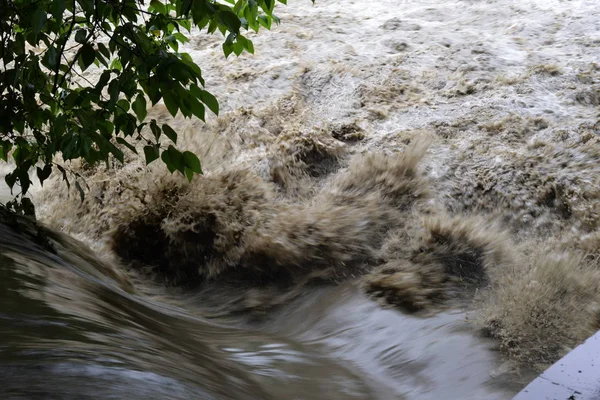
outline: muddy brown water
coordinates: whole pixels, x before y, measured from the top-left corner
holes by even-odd
[[[200,307],[193,313],[193,303],[181,308],[169,301],[161,302],[135,293],[105,275],[105,263],[90,257],[84,246],[57,236],[53,242],[58,252],[54,254],[4,226],[0,226],[0,383],[0,397],[4,399],[122,399],[404,399],[460,398],[465,399],[507,399],[525,384],[506,372],[491,343],[477,336],[467,328],[463,312],[446,312],[431,318],[418,318],[382,308],[366,298],[352,284],[317,289],[275,312],[267,321],[257,321],[242,317],[235,319],[202,318]]]
[[[91,188],[84,203],[55,176],[31,191],[40,219],[54,229],[72,235],[97,251],[95,256],[67,237],[57,238],[58,256],[3,227],[0,232],[0,315],[0,398],[401,399],[510,399],[532,376],[505,360],[509,355],[542,370],[594,332],[600,298],[599,256],[586,263],[576,257],[554,260],[535,256],[563,249],[559,244],[597,254],[600,247],[600,144],[598,124],[600,10],[595,0],[421,0],[360,2],[356,0],[296,1],[278,11],[283,25],[254,37],[256,54],[223,60],[219,38],[195,34],[184,48],[202,67],[210,90],[219,95],[222,113],[204,123],[171,117],[161,103],[149,110],[149,116],[178,130],[180,148],[199,153],[209,180],[240,169],[262,178],[291,210],[308,203],[344,170],[354,155],[382,152],[396,156],[422,135],[432,136],[432,144],[419,169],[429,179],[432,198],[447,213],[502,220],[510,233],[516,261],[484,300],[485,327],[500,327],[498,343],[481,337],[471,320],[479,311],[456,309],[423,318],[384,308],[367,298],[352,279],[339,286],[306,289],[300,297],[257,319],[255,315],[217,317],[201,296],[186,295],[142,281],[130,286],[120,278],[124,265],[105,266],[114,256],[105,243],[107,233],[134,212],[143,213],[152,194],[176,180],[155,162],[149,166],[129,154],[127,167],[88,169],[74,163],[68,166],[84,175]],[[315,157],[295,158],[308,148],[341,157],[340,164]],[[286,175],[286,169],[308,173],[309,177]],[[220,203],[198,202],[212,212]],[[9,199],[9,192],[2,186],[0,200]]]

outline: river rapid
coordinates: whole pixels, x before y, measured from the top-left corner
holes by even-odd
[[[128,165],[90,168],[73,162],[67,166],[83,176],[90,188],[83,202],[55,176],[31,192],[44,237],[0,226],[0,319],[0,398],[315,399],[509,399],[541,371],[600,328],[600,121],[600,10],[594,0],[454,0],[298,1],[277,8],[282,23],[269,32],[250,34],[257,53],[224,60],[218,38],[194,31],[184,49],[201,65],[208,89],[219,97],[222,112],[204,122],[171,117],[162,103],[152,107],[147,115],[178,130],[178,147],[200,154],[205,174],[189,182],[156,163],[147,166],[130,153]]]

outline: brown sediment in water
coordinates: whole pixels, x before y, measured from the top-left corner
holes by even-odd
[[[511,230],[529,236],[533,234],[545,237],[556,235],[570,227],[582,232],[590,232],[597,228],[600,220],[598,196],[599,172],[597,161],[600,153],[598,139],[587,126],[578,126],[578,132],[557,132],[551,137],[541,136],[534,140],[528,139],[528,144],[513,148],[507,140],[495,138],[491,140],[483,138],[475,140],[449,164],[449,172],[456,177],[448,189],[452,195],[447,205],[454,211],[491,213],[501,217]],[[514,125],[512,118],[484,126],[486,131],[493,129],[509,134],[516,128],[520,132],[532,125]]]
[[[516,359],[543,369],[591,335],[600,328],[600,272],[597,263],[591,263],[582,256],[575,253],[550,254],[543,248],[534,250],[508,269],[494,281],[493,287],[484,303],[479,323],[494,337],[501,339],[500,347]]]
[[[449,217],[442,214],[428,217],[422,221],[412,222],[418,225],[418,229],[396,231],[391,235],[382,248],[382,259],[385,263],[365,276],[363,286],[370,295],[381,300],[385,304],[398,306],[411,312],[424,310],[429,311],[452,298],[467,299],[478,289],[485,289],[494,278],[502,273],[502,269],[512,265],[512,258],[510,254],[510,241],[507,236],[499,227],[484,220],[470,217]]]
[[[75,207],[83,218],[94,222],[87,233],[99,237],[110,227],[112,250],[122,259],[172,285],[205,290],[212,283],[238,292],[218,306],[219,312],[264,311],[301,295],[308,284],[359,279],[364,290],[380,303],[410,312],[432,313],[449,306],[469,306],[482,311],[477,324],[500,341],[501,348],[514,359],[538,366],[553,361],[597,327],[595,277],[588,260],[573,256],[579,248],[594,249],[593,240],[563,243],[561,248],[574,262],[535,262],[526,254],[534,244],[515,247],[506,229],[515,230],[523,237],[530,230],[517,219],[521,212],[537,216],[538,230],[549,226],[556,232],[559,228],[554,218],[595,228],[593,194],[572,195],[583,188],[577,182],[588,177],[576,173],[594,153],[595,139],[559,148],[547,146],[526,146],[527,156],[511,150],[510,163],[491,164],[475,145],[447,165],[456,175],[450,196],[436,199],[436,192],[447,183],[430,179],[422,166],[432,139],[419,132],[412,134],[401,151],[369,152],[347,156],[343,144],[334,139],[330,130],[321,129],[304,136],[299,132],[265,140],[267,152],[259,156],[268,161],[253,168],[223,167],[189,182],[153,167],[151,180],[142,178],[140,167],[89,172],[92,197]],[[512,135],[512,131],[539,125],[508,116],[507,119],[481,127],[486,132],[497,131]],[[288,172],[286,185],[268,174],[277,159]],[[536,290],[526,291],[535,280],[539,292],[535,301],[531,297]],[[304,182],[309,186],[301,191],[288,190]],[[590,279],[576,279],[582,268]],[[523,186],[514,186],[515,177],[524,182]],[[504,217],[504,228],[495,221]],[[513,167],[521,159],[522,169]],[[576,310],[573,302],[583,302]],[[546,339],[552,333],[557,341]],[[535,178],[541,183],[526,183]]]
[[[276,33],[256,36],[257,55],[224,62],[218,51],[196,47],[205,42],[192,39],[190,54],[202,60],[206,77],[222,100],[223,115],[206,123],[171,119],[160,104],[148,114],[175,127],[180,135],[178,146],[199,153],[206,175],[188,183],[181,177],[168,175],[162,166],[135,161],[124,168],[86,170],[75,164],[71,167],[85,176],[91,188],[83,204],[60,184],[49,182],[37,202],[43,220],[100,248],[107,231],[112,232],[114,249],[126,259],[136,259],[172,283],[184,281],[230,283],[245,294],[233,307],[253,309],[288,301],[311,281],[339,281],[364,275],[363,288],[393,304],[416,310],[436,310],[458,298],[481,315],[477,324],[498,338],[504,353],[517,360],[543,364],[557,359],[596,327],[596,277],[600,212],[600,148],[597,107],[600,72],[593,50],[597,44],[593,28],[599,13],[590,2],[573,7],[557,2],[539,8],[536,2],[505,5],[501,0],[493,7],[473,2],[456,13],[455,4],[406,2],[401,17],[388,15],[392,2],[374,2],[366,12],[360,3],[317,3],[306,18],[282,9],[288,19]],[[411,145],[427,132],[434,132],[431,146],[424,156]],[[522,19],[535,14],[536,24]]]
[[[332,280],[353,275],[372,260],[387,232],[405,219],[417,202],[427,197],[426,183],[416,170],[418,162],[427,148],[427,140],[420,140],[397,156],[373,154],[357,157],[346,171],[337,176],[310,200],[300,203],[291,203],[276,197],[274,185],[247,171],[234,171],[197,178],[188,184],[159,187],[145,195],[150,197],[146,207],[114,217],[118,221],[112,235],[112,246],[116,253],[126,260],[157,266],[166,277],[185,284],[191,281],[216,280],[235,277],[253,282],[291,280],[319,270],[328,270]]]
[[[310,195],[314,188],[315,184],[314,180],[320,179],[340,169],[342,160],[346,154],[346,146],[340,141],[335,139],[330,131],[325,129],[320,129],[312,132],[292,131],[285,130],[278,135],[271,147],[267,158],[269,179],[275,183],[286,195],[296,197]]]
[[[129,261],[138,261],[148,265],[156,265],[165,276],[180,281],[185,281],[199,277],[210,278],[217,276],[230,264],[235,263],[244,247],[247,233],[268,214],[274,197],[273,188],[256,176],[246,171],[234,171],[212,177],[199,177],[189,184],[185,183],[180,186],[157,186],[148,193],[150,200],[147,206],[119,215],[112,236],[112,247],[119,256]]]

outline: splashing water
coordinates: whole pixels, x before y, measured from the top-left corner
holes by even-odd
[[[384,399],[412,393],[422,398],[434,398],[451,390],[468,398],[502,398],[515,388],[500,387],[501,379],[492,379],[485,370],[498,367],[499,361],[488,352],[491,343],[474,337],[465,330],[462,314],[444,314],[427,321],[380,309],[351,286],[317,290],[276,312],[269,323],[258,324],[224,319],[206,319],[189,298],[179,301],[164,294],[159,303],[156,296],[138,294],[126,278],[115,273],[114,266],[95,259],[85,247],[57,233],[48,232],[50,247],[42,247],[29,238],[3,226],[0,231],[0,249],[2,281],[0,387],[1,398],[97,398],[242,399],[315,399],[326,393],[330,399]],[[455,378],[464,381],[460,388],[455,387]],[[440,341],[432,347],[431,334]],[[454,362],[459,354],[459,369]]]
[[[170,117],[161,103],[149,110],[149,116],[177,128],[181,147],[201,154],[206,175],[190,182],[132,157],[126,166],[92,168],[74,163],[69,166],[84,175],[91,188],[83,204],[54,177],[33,193],[41,221],[86,243],[97,255],[67,237],[49,230],[57,255],[6,229],[2,231],[3,306],[1,391],[15,398],[58,393],[62,396],[190,398],[329,398],[385,399],[396,398],[508,398],[527,383],[532,369],[542,369],[600,328],[600,272],[599,264],[600,182],[598,106],[600,102],[599,11],[594,1],[394,1],[380,0],[367,4],[357,1],[295,2],[279,10],[283,25],[254,37],[257,54],[224,61],[216,38],[194,35],[186,50],[202,65],[210,90],[219,95],[224,113],[205,124]],[[34,373],[47,378],[37,386],[28,379]]]

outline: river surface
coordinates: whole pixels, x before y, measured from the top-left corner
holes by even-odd
[[[267,322],[204,318],[200,309],[194,312],[176,305],[165,293],[162,302],[132,293],[132,288],[106,276],[111,267],[93,257],[84,246],[55,233],[52,242],[57,250],[56,255],[2,225],[0,229],[1,318],[0,333],[0,391],[2,399],[72,399],[95,398],[118,399],[319,399],[435,399],[439,398],[496,399],[508,398],[523,385],[502,375],[502,363],[491,349],[493,344],[474,335],[464,322],[465,315],[459,312],[447,313],[424,319],[407,316],[393,310],[384,310],[367,299],[350,284],[313,292],[274,313]]]
[[[177,129],[179,148],[199,153],[205,175],[188,183],[156,163],[149,165],[127,152],[128,164],[91,168],[73,162],[67,166],[84,177],[89,187],[84,202],[55,175],[31,191],[39,220],[49,228],[53,250],[0,225],[0,399],[156,398],[173,399],[509,399],[535,375],[599,329],[600,279],[600,7],[593,0],[439,0],[315,1],[296,0],[277,8],[283,24],[251,36],[257,54],[224,59],[220,46],[223,38],[193,31],[184,49],[201,65],[208,89],[220,99],[221,113],[202,122],[170,116],[161,102],[148,110],[148,116]],[[420,301],[425,312],[410,313],[367,295],[361,276],[373,269],[376,282],[390,284],[396,296]],[[477,266],[484,282],[445,303],[449,271],[460,272],[464,264]],[[201,289],[174,285],[160,273],[210,277]],[[332,264],[335,280],[308,286],[301,274],[325,273]],[[434,233],[442,230],[459,244],[435,247]],[[6,202],[11,193],[2,185],[0,199]],[[101,73],[90,68],[85,75],[92,80]],[[421,248],[434,258],[414,256]]]

